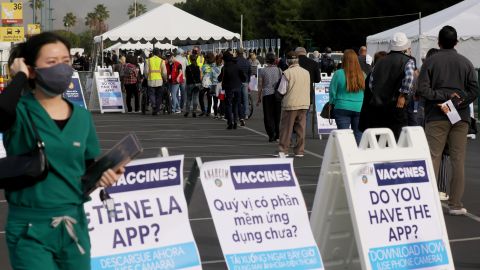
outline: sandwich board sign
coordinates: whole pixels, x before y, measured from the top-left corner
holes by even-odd
[[[199,253],[193,235],[188,218],[188,209],[183,189],[183,169],[184,155],[179,156],[162,157],[134,160],[125,167],[125,171],[116,184],[106,189],[114,200],[114,210],[109,213],[100,198],[100,189],[95,190],[91,195],[92,200],[83,205],[88,219],[88,225],[91,242],[91,270],[144,269],[202,269]]]
[[[94,80],[93,91],[91,92],[89,106],[90,110],[95,111],[100,110],[101,113],[108,112],[120,112],[125,113],[125,108],[123,100],[122,88],[118,71],[113,73],[110,67],[106,68],[102,68],[98,67],[96,72],[94,72]]]
[[[334,119],[328,119],[321,117],[321,113],[325,105],[329,100],[329,90],[330,84],[332,77],[327,75],[327,73],[321,73],[321,82],[314,84],[315,92],[315,104],[317,124],[317,131],[319,135],[324,134],[329,134],[333,130],[337,129]]]
[[[333,131],[327,143],[310,220],[316,240],[319,245],[327,269],[367,269],[371,270],[392,269],[435,269],[439,270],[454,269],[450,247],[430,154],[425,134],[421,127],[405,127],[402,132],[397,145],[390,129],[370,129],[365,132],[358,148],[351,130],[339,130]]]
[[[293,167],[293,159],[279,158],[270,159],[230,160],[207,162],[202,164],[200,170],[200,177],[228,269],[241,269],[245,270],[264,269],[324,269],[320,254],[312,234],[308,219],[306,207]]]
[[[84,96],[83,90],[80,82],[80,78],[78,72],[74,72],[72,76],[72,80],[67,89],[63,94],[63,97],[68,100],[74,104],[78,105],[83,108],[87,109]]]

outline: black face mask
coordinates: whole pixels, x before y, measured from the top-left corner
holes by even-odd
[[[71,82],[71,78],[74,72],[72,67],[67,64],[62,63],[46,68],[35,68],[36,76],[36,82],[40,87],[47,95],[52,97],[63,94],[67,89]]]

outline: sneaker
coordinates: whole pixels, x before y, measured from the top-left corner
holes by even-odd
[[[449,195],[444,192],[439,192],[439,197],[441,201],[447,201],[449,199]]]
[[[294,156],[298,158],[303,158],[304,156],[304,154],[295,154]]]
[[[174,113],[179,114],[181,113],[181,111],[177,111]]]
[[[467,214],[467,210],[464,208],[450,208],[449,210],[449,214],[452,215],[456,215],[456,216],[460,215],[464,215]]]
[[[240,126],[245,126],[245,120],[244,119],[240,119]]]

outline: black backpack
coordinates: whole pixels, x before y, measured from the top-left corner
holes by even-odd
[[[321,60],[321,70],[322,72],[331,73],[335,68],[335,63],[331,56],[327,56],[325,53]]]

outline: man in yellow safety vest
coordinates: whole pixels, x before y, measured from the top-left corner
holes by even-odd
[[[160,48],[154,48],[153,52],[153,56],[146,60],[144,73],[147,78],[148,84],[149,97],[152,109],[152,115],[157,115],[161,108],[162,104],[162,97],[165,91],[163,84],[167,75],[167,72],[165,62],[160,56]]]

